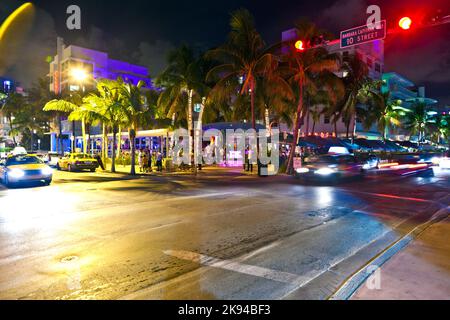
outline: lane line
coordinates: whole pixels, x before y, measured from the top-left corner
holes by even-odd
[[[290,273],[245,264],[229,260],[222,260],[217,258],[211,257],[193,252],[172,250],[165,250],[164,254],[183,260],[191,261],[202,265],[236,272],[244,274],[263,278],[287,284],[297,283],[303,280],[303,277]]]

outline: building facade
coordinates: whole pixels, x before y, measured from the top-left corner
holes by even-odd
[[[143,88],[152,89],[152,83],[147,68],[142,66],[136,65],[123,61],[116,60],[109,57],[108,53],[72,45],[66,46],[62,38],[57,38],[57,52],[50,64],[50,68],[48,76],[50,77],[50,91],[57,93],[76,91],[85,91],[95,88],[97,80],[106,79],[115,80],[120,76],[125,82],[137,85],[139,81],[143,81],[145,84]],[[63,152],[69,151],[73,145],[77,148],[82,145],[81,132],[81,124],[77,122],[73,123],[65,119],[62,121],[63,145]],[[56,130],[52,130],[51,137],[51,151],[61,151],[57,145]],[[92,135],[100,135],[100,127],[94,127],[90,129]],[[82,74],[83,78],[75,76],[77,72]]]

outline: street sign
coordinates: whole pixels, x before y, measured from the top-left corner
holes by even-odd
[[[372,30],[366,25],[346,30],[340,33],[340,47],[345,48],[370,42],[384,39],[386,36],[386,20],[380,21],[380,28],[376,28]]]

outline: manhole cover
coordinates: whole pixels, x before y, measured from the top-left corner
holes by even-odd
[[[63,263],[72,263],[78,261],[78,257],[76,256],[69,256],[64,258],[60,261]]]

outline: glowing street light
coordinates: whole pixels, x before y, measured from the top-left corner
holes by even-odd
[[[73,78],[78,81],[81,82],[85,81],[88,77],[88,75],[86,71],[85,70],[76,68],[77,69],[72,69],[70,73]]]
[[[305,50],[305,45],[303,41],[299,40],[295,43],[295,46],[296,50],[301,52]]]
[[[404,17],[399,20],[399,26],[404,30],[409,30],[411,28],[412,22],[411,18],[407,17]]]

